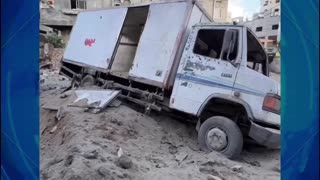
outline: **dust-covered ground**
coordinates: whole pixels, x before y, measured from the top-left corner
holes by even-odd
[[[62,179],[73,180],[98,180],[102,179],[111,180],[124,179],[131,180],[175,180],[179,179],[188,180],[224,179],[229,180],[244,179],[263,180],[280,179],[280,151],[247,144],[239,160],[235,161],[228,160],[218,153],[213,152],[208,154],[200,151],[197,145],[197,135],[194,124],[189,124],[159,113],[143,114],[135,105],[122,103],[119,107],[109,107],[104,112],[97,114],[86,113],[83,108],[65,106],[72,100],[72,93],[60,93],[71,83],[56,72],[42,71],[41,80],[41,108],[40,112],[41,120],[40,124],[41,144],[41,158],[40,167],[41,179],[58,180]],[[57,110],[47,110],[48,106],[59,108],[59,118],[56,118]],[[122,151],[122,157],[118,156]]]

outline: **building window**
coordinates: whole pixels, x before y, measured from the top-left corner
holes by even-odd
[[[211,30],[213,29],[208,30],[202,29],[204,30],[199,30],[193,51],[196,55],[197,54],[215,59],[220,59],[230,61],[236,59],[237,55],[238,47],[238,31],[236,30],[230,30],[226,31],[226,30],[219,29]]]
[[[271,42],[269,42],[267,46],[270,47],[276,47],[277,45],[277,36],[269,36],[268,39],[273,41]]]
[[[276,3],[279,3],[280,1],[281,0],[276,0]]]
[[[268,5],[268,1],[265,1],[264,6],[267,6]]]
[[[71,0],[71,9],[87,9],[87,5],[86,0]]]
[[[263,27],[257,27],[256,30],[256,32],[261,32],[263,29]]]
[[[280,27],[279,26],[277,23],[276,25],[272,25],[272,30],[276,30]]]
[[[274,12],[275,17],[276,16],[279,15],[279,9],[275,9]]]

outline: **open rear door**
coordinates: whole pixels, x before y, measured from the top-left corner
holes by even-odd
[[[81,12],[78,16],[76,22],[74,26],[64,55],[64,61],[66,61],[83,66],[87,66],[104,71],[108,68],[112,58],[115,47],[117,44],[118,38],[127,13],[128,8],[117,8],[115,9],[101,10]]]
[[[164,85],[169,73],[174,60],[175,54],[180,44],[179,43],[180,38],[184,25],[186,19],[188,3],[186,2],[177,2],[173,3],[151,4],[149,10],[149,15],[143,32],[140,38],[139,44],[136,52],[132,67],[129,73],[130,78],[137,81],[144,82],[148,81],[151,84],[161,87]]]

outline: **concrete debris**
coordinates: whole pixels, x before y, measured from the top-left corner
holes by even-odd
[[[172,154],[176,154],[178,152],[178,148],[175,146],[170,144],[169,147],[169,153]]]
[[[69,96],[67,94],[63,94],[59,97],[61,98],[65,98]]]
[[[185,160],[187,159],[188,155],[187,153],[181,153],[176,155],[176,160],[180,163]]]
[[[45,81],[45,79],[43,78],[40,79],[40,84],[44,83]]]
[[[64,14],[69,15],[77,15],[83,10],[79,9],[63,9],[60,11]]]
[[[51,129],[50,133],[53,133],[57,130],[57,126],[55,126]]]
[[[49,39],[48,41],[49,36],[48,35],[40,34],[40,57],[39,55],[40,63],[40,69],[46,69],[59,70],[61,65],[61,60],[63,56],[64,50],[65,49],[59,48],[55,48],[53,44],[49,43]]]
[[[137,179],[181,179],[204,180],[253,179],[280,179],[280,169],[275,167],[280,165],[279,150],[258,149],[255,145],[249,150],[244,151],[243,161],[235,162],[227,159],[219,153],[206,153],[196,150],[197,144],[197,133],[194,129],[194,124],[184,123],[173,118],[158,114],[152,113],[148,116],[144,115],[128,103],[124,103],[97,114],[87,113],[81,108],[68,107],[67,105],[73,102],[76,97],[73,90],[67,91],[62,94],[63,89],[43,90],[49,87],[68,87],[70,80],[62,80],[57,72],[49,69],[42,69],[41,78],[45,79],[44,83],[40,84],[40,102],[41,106],[40,113],[41,124],[40,129],[41,134],[40,143],[41,152],[40,173],[42,178],[47,180],[76,178],[85,180],[90,179],[124,180]],[[68,94],[67,98],[59,98],[64,94]],[[59,111],[63,116],[57,115]]]
[[[119,158],[123,155],[123,151],[121,147],[120,147],[117,153],[118,158]]]
[[[123,155],[119,158],[118,159],[118,163],[121,168],[126,169],[130,169],[132,167],[133,163],[129,157],[125,155]]]
[[[101,176],[106,177],[112,178],[111,175],[111,174],[110,170],[109,170],[104,167],[99,167],[97,170],[97,171]]]
[[[87,159],[97,159],[98,155],[98,153],[95,149],[94,151],[90,151],[83,154],[83,157]]]
[[[244,161],[253,166],[260,167],[261,167],[261,164],[257,161]]]
[[[276,172],[280,172],[279,173],[281,172],[280,167],[276,166],[277,167],[273,167],[272,170]]]
[[[208,174],[207,180],[223,180],[223,179],[217,176],[209,175]]]
[[[43,52],[45,56],[45,57],[49,57],[53,54],[54,46],[53,45],[49,43],[45,43],[43,48]]]
[[[64,26],[68,27],[68,26],[72,27],[74,24],[77,16],[75,15],[68,15],[64,14],[61,10],[58,10],[54,8],[44,8],[40,10],[40,23],[44,25],[49,25],[54,26],[52,25],[60,26]]]
[[[55,119],[59,121],[65,116],[65,112],[63,107],[60,107],[57,112],[55,118],[57,118]]]
[[[232,170],[236,172],[242,172],[243,171],[243,167],[240,165],[236,165],[230,168],[232,169]]]

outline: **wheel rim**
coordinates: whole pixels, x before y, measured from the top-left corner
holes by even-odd
[[[227,135],[224,131],[219,128],[212,128],[212,129],[208,131],[206,138],[206,142],[209,148],[213,150],[220,151],[227,147],[228,142],[227,139]]]

